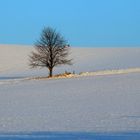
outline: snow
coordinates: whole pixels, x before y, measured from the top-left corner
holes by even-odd
[[[0,132],[23,131],[72,131],[95,132],[133,132],[140,131],[140,79],[140,61],[138,61],[140,57],[140,49],[136,48],[132,49],[128,48],[119,49],[115,48],[105,48],[95,49],[87,48],[88,49],[80,48],[73,49],[74,51],[73,55],[76,63],[71,67],[65,65],[64,68],[57,68],[55,72],[58,73],[66,69],[72,70],[74,69],[78,74],[78,76],[74,78],[44,79],[33,79],[29,77],[46,75],[46,70],[30,70],[26,64],[28,61],[28,55],[32,49],[28,47],[6,46],[6,48],[12,53],[7,54],[0,51],[1,63],[0,67],[2,70],[0,73],[1,80],[0,81]],[[79,75],[80,72],[84,72],[83,75]],[[4,47],[0,47],[1,50],[4,50]],[[18,53],[18,56],[11,54]],[[9,56],[6,59],[5,56]]]
[[[30,52],[33,48],[27,46],[11,45],[0,45],[0,70],[1,74],[3,71],[4,73],[7,72],[15,71],[17,72],[19,70],[27,69],[28,67],[28,56],[30,53]]]
[[[71,54],[71,58],[73,58],[73,64],[72,66],[68,66],[58,67],[54,69],[54,74],[65,72],[65,71],[72,72],[74,71],[77,75],[78,74],[82,72],[90,72],[106,70],[115,70],[122,69],[135,68],[139,68],[140,66],[140,55],[140,49],[138,48],[73,48],[70,50]],[[46,69],[40,69],[34,70],[29,68],[28,63],[29,65],[29,56],[34,48],[31,46],[10,45],[9,45],[0,45],[0,77],[18,77],[39,76],[47,76],[48,74],[48,70]]]
[[[138,72],[139,73],[140,72],[140,68],[130,68],[132,69],[128,68],[130,69],[125,69],[111,70],[98,71],[94,72],[84,72],[79,74],[78,76],[91,76],[104,75],[111,75],[122,74],[133,73],[137,73]]]
[[[117,75],[97,76],[92,76],[69,79],[63,79],[41,80],[29,80],[21,81],[18,83],[8,83],[0,87],[0,131],[93,131],[91,132],[100,131],[140,131],[140,113],[139,109],[140,105],[140,90],[139,86],[140,80],[140,73],[132,73],[130,74]]]

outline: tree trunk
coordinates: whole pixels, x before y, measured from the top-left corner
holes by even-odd
[[[49,77],[52,77],[53,73],[52,75],[53,71],[53,68],[49,68]]]

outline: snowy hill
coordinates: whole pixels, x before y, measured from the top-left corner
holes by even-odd
[[[13,81],[0,85],[0,132],[17,131],[67,131],[100,132],[133,132],[140,131],[140,110],[139,112],[140,104],[140,85],[139,87],[140,79],[140,73],[135,73],[131,74],[114,75],[98,76],[92,76],[67,79],[38,80],[33,80]]]
[[[0,85],[0,132],[9,132],[14,131],[19,132],[24,131],[67,131],[100,132],[139,132],[140,130],[140,72],[140,49],[138,48],[73,48],[71,54],[74,59],[74,65],[61,67],[56,69],[55,73],[63,72],[64,70],[73,71],[73,69],[76,73],[85,72],[75,78],[55,79],[39,79],[25,78],[25,77],[45,75],[46,77],[46,69],[40,70],[31,70],[28,66],[28,56],[33,48],[26,46],[12,46],[0,45],[0,78],[1,76]],[[90,73],[84,73],[86,72],[92,72]]]
[[[140,48],[72,48],[71,51],[71,58],[73,58],[73,65],[71,66],[65,66],[59,67],[54,69],[54,73],[60,73],[65,71],[66,70],[71,72],[75,71],[76,73],[85,72],[91,72],[101,70],[107,70],[122,69],[135,68],[139,68],[140,66],[140,55]],[[0,45],[0,76],[11,76],[9,75],[16,76],[27,76],[38,75],[36,76],[43,75],[47,75],[47,69],[35,70],[30,69],[28,65],[29,63],[28,59],[29,59],[30,52],[34,49],[32,46],[28,46],[8,45]],[[15,75],[14,71],[15,72],[17,73]]]

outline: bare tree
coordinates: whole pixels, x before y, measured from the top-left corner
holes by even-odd
[[[49,76],[52,77],[53,69],[55,67],[60,65],[64,65],[66,64],[70,65],[72,64],[71,61],[73,59],[69,59],[67,58],[69,54],[69,45],[67,45],[67,41],[62,37],[60,33],[56,32],[56,30],[49,27],[45,28],[44,28],[41,35],[40,40],[39,39],[35,45],[35,49],[36,51],[31,52],[30,59],[30,64],[31,68],[41,67],[45,67],[48,68],[49,72]]]

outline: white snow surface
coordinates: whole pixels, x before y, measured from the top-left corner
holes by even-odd
[[[70,50],[70,54],[71,52],[70,58],[73,58],[73,65],[71,66],[64,66],[58,67],[54,69],[54,74],[61,73],[66,71],[78,73],[83,72],[91,72],[105,70],[113,70],[133,68],[140,68],[140,48],[73,48]],[[18,77],[39,76],[44,76],[48,75],[48,71],[46,68],[42,69],[30,69],[29,65],[29,56],[34,49],[32,46],[9,45],[8,45],[0,45],[0,77],[7,77],[9,76],[15,78],[13,77]]]
[[[0,132],[23,131],[74,131],[107,132],[133,132],[140,131],[140,68],[140,48],[93,48],[75,48],[71,50],[75,62],[73,66],[65,66],[62,68],[57,68],[55,72],[57,73],[62,72],[65,70],[78,72],[92,72],[90,73],[83,73],[83,75],[74,78],[54,79],[46,79],[34,80],[27,77],[46,75],[46,70],[32,70],[28,69],[28,56],[33,48],[28,47],[1,45],[0,48],[0,79]],[[93,71],[98,71],[94,73]]]

